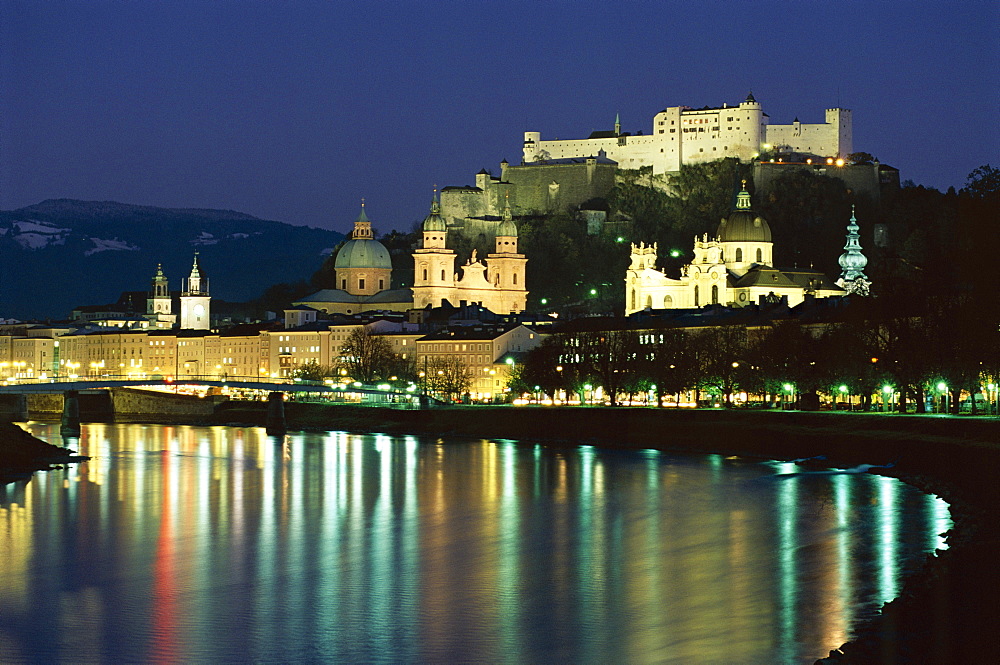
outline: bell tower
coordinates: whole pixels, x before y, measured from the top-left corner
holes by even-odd
[[[520,312],[525,310],[527,293],[525,282],[525,271],[527,259],[523,254],[518,253],[518,230],[513,220],[508,198],[503,211],[502,222],[497,226],[495,252],[487,255],[487,281],[500,292],[496,296],[499,302],[494,310],[498,313]]]
[[[422,308],[428,305],[439,307],[443,299],[454,300],[456,254],[454,250],[447,248],[447,226],[440,214],[440,205],[435,191],[429,214],[423,222],[421,246],[414,250],[414,276],[413,291],[415,308]]]
[[[182,289],[181,296],[180,329],[210,330],[210,299],[208,285],[208,280],[204,275],[199,265],[197,252],[196,251],[191,272]]]

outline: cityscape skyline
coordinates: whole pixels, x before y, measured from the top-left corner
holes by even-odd
[[[954,8],[927,2],[796,7],[765,2],[752,16],[721,3],[682,3],[668,12],[649,2],[626,16],[597,4],[579,6],[510,4],[495,12],[462,3],[379,5],[301,2],[279,5],[188,2],[163,5],[107,3],[36,5],[0,0],[0,36],[10,50],[0,64],[0,209],[20,208],[48,198],[107,200],[162,207],[232,209],[262,218],[347,232],[364,197],[376,231],[407,230],[424,217],[434,186],[471,184],[480,168],[497,170],[501,159],[519,163],[524,130],[541,131],[545,137],[583,138],[594,129],[610,129],[618,113],[624,131],[648,131],[654,114],[669,105],[716,106],[741,102],[751,88],[773,123],[820,122],[825,108],[841,106],[854,110],[854,147],[900,169],[902,179],[943,190],[961,186],[972,169],[997,159],[998,6],[973,1]]]

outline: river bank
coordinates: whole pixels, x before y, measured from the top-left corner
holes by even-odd
[[[34,437],[16,425],[9,423],[0,423],[0,484],[6,483],[29,477],[33,472],[47,470],[53,466],[79,460],[74,451],[49,444]]]
[[[461,436],[543,441],[555,446],[589,444],[621,448],[653,448],[777,459],[825,456],[822,466],[851,467],[860,464],[893,465],[881,470],[950,502],[955,526],[948,535],[949,549],[928,557],[922,569],[906,581],[899,598],[883,607],[881,615],[861,628],[857,637],[823,663],[970,663],[992,658],[1000,625],[1000,577],[995,566],[1000,539],[994,526],[1000,516],[1000,419],[988,418],[801,412],[554,407],[456,407],[426,410],[404,410],[288,402],[285,409],[289,430],[328,430]],[[217,411],[215,422],[263,425],[265,415],[262,406],[239,407]]]

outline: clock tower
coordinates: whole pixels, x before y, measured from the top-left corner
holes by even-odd
[[[210,330],[210,299],[207,279],[203,274],[199,266],[197,253],[196,251],[190,276],[186,279],[182,289],[180,299],[181,303],[180,324],[181,329]]]

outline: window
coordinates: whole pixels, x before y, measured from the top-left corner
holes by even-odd
[[[671,128],[670,131],[670,133],[675,133],[675,129]]]
[[[700,304],[699,293],[699,289],[698,285],[695,285],[694,292],[694,304],[697,308]]]
[[[378,285],[379,290],[384,290],[384,279],[379,279],[379,287]]]
[[[737,263],[742,262],[742,249],[737,247],[735,255],[735,260]]]
[[[441,281],[445,281],[445,271],[443,268],[441,271]]]
[[[341,289],[344,290],[346,290],[347,285],[347,281],[345,277],[344,279],[342,279]]]
[[[423,279],[425,282],[428,278],[428,272],[426,268],[424,269],[423,270]]]
[[[719,292],[718,285],[713,285],[712,288],[712,304],[718,304],[718,296]]]
[[[757,263],[762,263],[762,249],[758,248],[756,251],[756,259]]]
[[[365,288],[365,279],[363,278],[359,278],[358,282],[358,286],[359,290],[364,290]]]
[[[670,308],[672,305],[672,297],[669,295],[665,295],[663,301],[663,307],[666,308]]]
[[[512,275],[513,284],[517,285],[517,274],[515,271]]]

